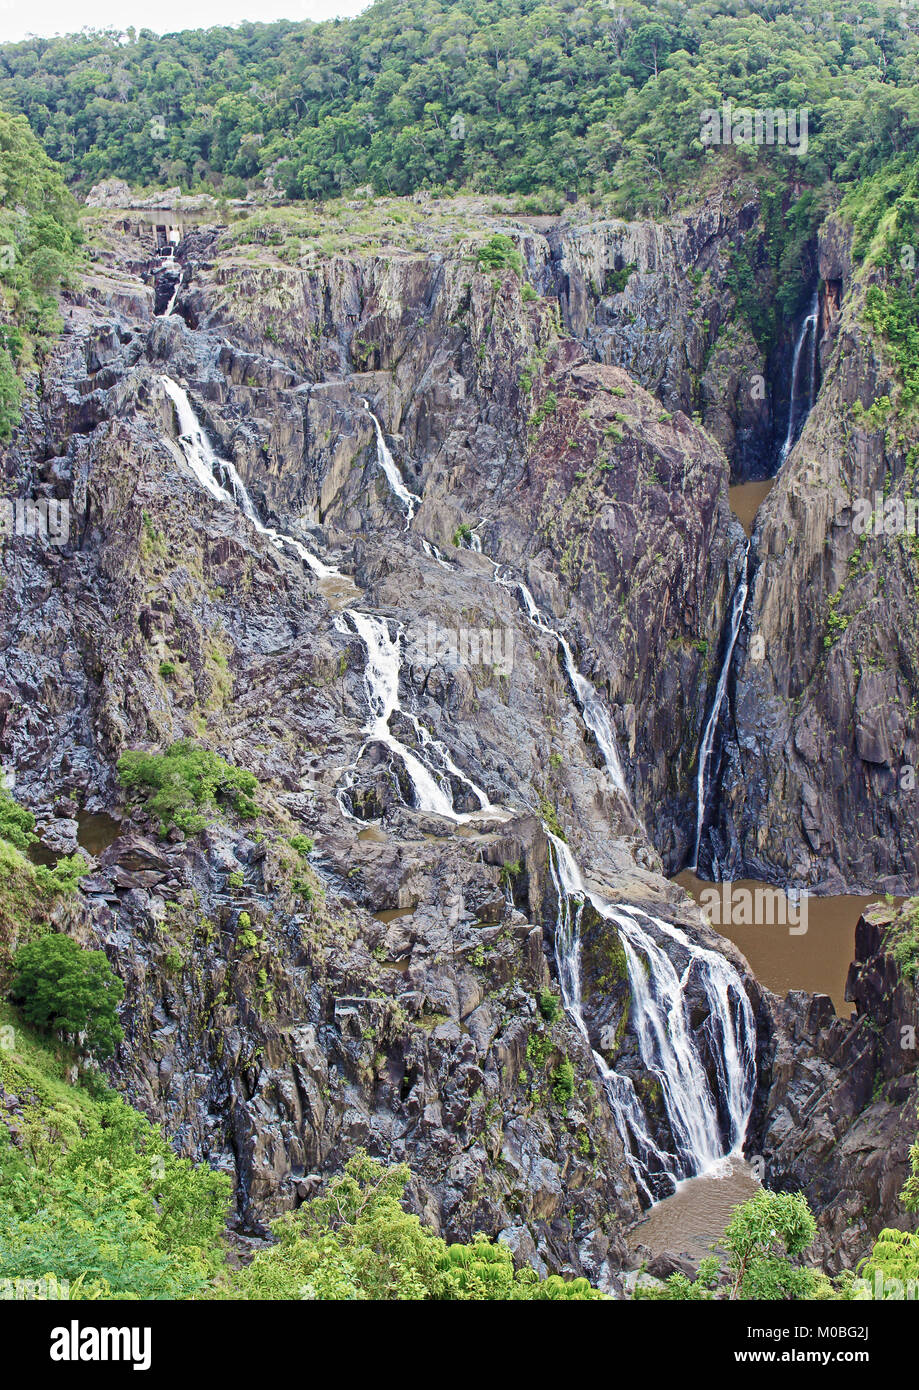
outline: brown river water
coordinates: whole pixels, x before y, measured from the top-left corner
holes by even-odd
[[[729,505],[741,523],[748,537],[752,534],[756,513],[770,491],[775,481],[774,477],[735,485],[729,488]]]
[[[830,995],[838,1015],[846,1019],[852,1011],[844,996],[849,965],[853,958],[855,925],[865,908],[881,900],[882,896],[839,895],[828,897],[809,896],[799,925],[807,928],[803,931],[795,924],[798,914],[796,906],[788,901],[786,924],[761,924],[749,924],[733,920],[713,922],[715,929],[733,942],[744,954],[757,978],[769,989],[783,996],[790,990],[797,989]],[[699,903],[703,892],[722,887],[699,879],[691,870],[685,870],[675,878]],[[739,880],[731,886],[733,891],[746,890],[753,896],[758,889],[773,894],[780,891],[770,885],[751,880]]]
[[[628,1235],[628,1245],[634,1249],[639,1243],[655,1253],[665,1251],[687,1255],[697,1261],[713,1253],[712,1247],[717,1246],[735,1208],[754,1196],[760,1185],[748,1163],[739,1156],[726,1158],[717,1172],[683,1181],[674,1194],[657,1203]]]

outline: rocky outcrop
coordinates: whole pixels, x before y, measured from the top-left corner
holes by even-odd
[[[908,1228],[911,1222],[898,1197],[910,1170],[908,1151],[919,1129],[916,1083],[918,1008],[915,983],[906,977],[892,950],[897,939],[914,933],[912,904],[899,913],[879,906],[860,918],[856,930],[855,959],[849,971],[845,997],[856,1006],[850,1020],[837,1018],[828,997],[792,992],[783,1003],[774,1002],[776,1026],[762,1124],[762,1153],[767,1183],[785,1190],[803,1190],[818,1216],[819,1236],[813,1252],[829,1271],[854,1267],[883,1227]]]
[[[584,1019],[589,1039],[557,1008],[556,903],[542,822],[562,827],[592,889],[652,912],[732,959],[758,1014],[764,1041],[755,1127],[778,1151],[783,1085],[798,1085],[788,1048],[815,1030],[811,1005],[766,1001],[737,953],[704,928],[686,895],[662,876],[690,850],[695,751],[717,676],[718,648],[744,541],[727,508],[728,463],[718,441],[739,449],[738,399],[711,378],[710,401],[729,416],[717,438],[692,419],[702,358],[730,377],[740,359],[687,327],[687,267],[720,295],[729,236],[754,227],[755,209],[656,232],[611,224],[594,234],[513,229],[530,278],[477,268],[474,239],[370,254],[304,252],[291,262],[258,241],[240,248],[217,227],[194,230],[180,246],[176,313],[162,316],[164,259],[129,226],[98,236],[93,274],[66,305],[66,331],[2,466],[11,486],[71,503],[71,534],[64,548],[15,537],[6,547],[0,605],[0,752],[44,830],[70,845],[80,811],[117,811],[124,832],[84,882],[82,938],[102,944],[126,983],[126,1043],[110,1074],[187,1152],[233,1173],[239,1227],[260,1232],[274,1213],[298,1203],[357,1146],[411,1163],[415,1207],[449,1236],[500,1232],[521,1259],[618,1285],[624,1233],[640,1201],[590,1048],[631,1077],[661,1142],[668,1138],[659,1085],[642,1061],[617,932],[606,918],[584,914]],[[259,778],[261,823],[216,822],[199,838],[165,837],[118,785],[116,763],[125,748],[158,748],[190,735]],[[399,704],[390,731],[416,754],[439,745],[459,824],[415,810],[409,777],[385,740],[370,735],[365,650],[344,606],[380,615],[400,637]],[[186,461],[164,376],[184,387],[214,448],[238,470],[261,520],[281,528],[342,574],[318,581],[308,564],[199,485]],[[878,663],[862,664],[851,735],[864,760],[893,757],[902,730],[884,714],[891,690]],[[623,793],[584,718],[552,628],[563,634],[607,711],[628,787]],[[822,834],[831,761],[822,742],[801,796],[808,843]],[[374,411],[408,487],[421,498],[412,528],[379,465]],[[647,330],[669,311],[674,329],[652,361],[650,332],[631,334],[616,297],[640,295]],[[586,287],[632,252],[648,266],[596,303]],[[798,618],[800,651],[820,656],[792,581],[777,590]],[[692,1026],[698,1040],[711,1033],[705,994],[689,982]],[[729,750],[725,817],[740,826],[733,759]],[[308,866],[295,862],[292,834],[314,840]],[[541,610],[535,623],[520,598],[524,581]],[[817,574],[819,541],[821,513],[808,538]],[[746,824],[725,837],[749,854]],[[750,816],[768,783],[752,783]],[[778,721],[768,700],[755,717]]]
[[[540,1267],[587,1273],[613,1290],[625,1255],[622,1232],[641,1210],[630,1168],[587,1041],[557,1005],[556,912],[542,818],[560,821],[593,886],[699,932],[697,911],[667,880],[641,824],[642,808],[667,784],[675,798],[680,719],[699,718],[708,678],[702,648],[726,588],[725,459],[702,431],[560,333],[553,300],[524,298],[517,276],[479,274],[462,255],[324,261],[314,273],[263,262],[232,273],[209,231],[189,237],[175,316],[156,318],[137,278],[138,245],[129,231],[98,254],[93,276],[67,308],[67,332],[45,370],[43,396],[3,458],[8,478],[71,502],[71,535],[63,548],[14,537],[3,556],[0,748],[23,800],[51,827],[55,805],[118,812],[123,832],[84,881],[81,939],[103,945],[126,984],[125,1041],[110,1076],[190,1154],[233,1173],[240,1228],[260,1232],[273,1214],[300,1201],[356,1147],[411,1162],[415,1207],[450,1236],[486,1229]],[[117,785],[116,762],[125,748],[158,748],[190,735],[258,777],[263,812],[258,826],[216,820],[201,837],[166,836]],[[343,602],[386,617],[401,630],[402,665],[393,733],[418,752],[435,739],[448,751],[459,826],[412,809],[409,781],[385,744],[369,738],[365,646],[340,612]],[[290,547],[278,549],[238,508],[211,498],[186,465],[163,375],[184,385],[215,448],[239,470],[257,509],[354,580],[320,582]],[[609,706],[634,794],[619,792],[574,697],[555,638],[529,621],[513,581],[526,578],[548,618],[566,631]],[[654,1081],[642,1065],[626,994],[590,981],[591,1006],[652,1102]],[[411,531],[377,463],[376,434],[365,398],[381,419],[407,483],[424,498]],[[500,633],[504,663],[441,638]],[[664,739],[661,782],[642,783],[643,748]],[[594,923],[591,950],[616,956],[615,928]],[[678,714],[652,721],[664,679]],[[321,341],[304,349],[301,330],[323,310]],[[292,834],[314,840],[309,866],[296,863]],[[480,818],[472,779],[500,812]]]
[[[701,211],[663,223],[614,221],[564,226],[549,233],[551,261],[544,278],[558,294],[565,325],[602,362],[622,367],[670,410],[695,415],[727,454],[736,481],[768,474],[774,449],[771,368],[746,327],[739,322],[728,278],[733,254],[748,239],[760,243],[758,191],[739,184],[712,197]]]

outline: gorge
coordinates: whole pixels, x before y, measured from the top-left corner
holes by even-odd
[[[853,526],[856,498],[912,498],[917,452],[908,373],[891,348],[904,321],[883,297],[895,251],[879,243],[914,204],[882,179],[863,205],[802,179],[757,180],[738,154],[676,199],[631,214],[582,191],[552,199],[438,184],[395,196],[356,181],[315,203],[281,189],[320,177],[320,146],[308,168],[278,154],[268,185],[137,192],[109,178],[83,189],[81,264],[55,288],[61,323],[33,359],[23,349],[19,414],[0,435],[6,493],[68,507],[67,543],[22,528],[3,538],[0,602],[0,984],[17,1049],[0,1046],[0,1156],[18,1182],[31,1157],[83,1135],[82,1098],[145,1118],[187,1178],[225,1192],[231,1266],[202,1267],[189,1297],[255,1278],[360,1171],[367,1190],[404,1171],[397,1212],[443,1240],[460,1282],[487,1244],[522,1283],[638,1301],[690,1287],[737,1207],[763,1194],[803,1197],[815,1226],[806,1258],[817,1288],[844,1298],[882,1231],[906,1230],[917,1117],[917,664],[915,544]],[[47,1038],[26,1014],[18,977],[23,947],[72,941],[117,980],[111,1049],[89,1063],[67,1038],[47,1086],[26,1069]],[[133,1291],[110,1270],[103,1298]],[[716,1296],[733,1300],[740,1285],[723,1272]],[[0,317],[0,354],[15,339]]]

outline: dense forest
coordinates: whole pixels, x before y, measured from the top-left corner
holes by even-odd
[[[472,188],[529,194],[550,188],[609,197],[619,210],[668,210],[693,180],[723,168],[724,149],[706,150],[700,140],[700,111],[729,100],[755,109],[808,110],[808,138],[798,154],[750,145],[730,149],[741,168],[772,162],[811,186],[863,176],[915,144],[919,130],[919,9],[887,0],[703,0],[646,4],[601,0],[381,0],[354,21],[257,24],[157,36],[146,30],[32,39],[0,48],[0,103],[26,116],[47,150],[82,187],[110,175],[138,184],[217,185],[233,196],[265,180],[291,198],[331,197],[369,183],[377,193],[407,194],[419,189]]]

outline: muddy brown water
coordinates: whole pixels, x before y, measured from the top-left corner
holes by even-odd
[[[402,907],[404,908],[385,909],[372,914],[375,920],[386,923],[413,915],[417,909],[414,907]]]
[[[628,1243],[631,1248],[642,1245],[657,1253],[665,1251],[688,1255],[696,1262],[712,1254],[712,1247],[718,1245],[736,1207],[752,1198],[760,1187],[749,1164],[737,1155],[724,1160],[713,1173],[685,1180],[673,1194],[650,1208],[644,1220],[629,1232]]]
[[[108,814],[79,811],[77,815],[77,844],[93,857],[97,857],[116,840],[121,832],[121,824]],[[28,847],[28,858],[34,863],[53,868],[62,856],[39,839]]]
[[[729,505],[740,521],[747,535],[752,534],[757,512],[774,484],[774,477],[740,484],[729,487]]]
[[[121,832],[121,823],[106,813],[93,813],[81,811],[77,815],[78,829],[77,836],[79,845],[96,858],[116,840]]]
[[[783,996],[792,989],[830,995],[838,1014],[846,1019],[854,1007],[845,1001],[845,982],[854,953],[855,927],[859,917],[866,908],[882,900],[881,896],[838,895],[826,897],[808,896],[800,925],[807,928],[802,932],[793,928],[798,908],[773,886],[753,880],[739,880],[729,887],[734,895],[740,890],[747,890],[755,904],[757,890],[781,894],[787,904],[785,924],[768,925],[758,911],[759,923],[737,922],[732,911],[730,921],[712,921],[715,929],[734,943],[744,954],[758,980],[768,988]],[[704,890],[722,889],[722,885],[702,881],[690,870],[685,870],[675,878],[701,904]],[[779,909],[774,916],[780,919],[782,914]]]
[[[384,831],[376,824],[371,824],[358,832],[357,840],[361,842],[382,843],[388,843],[388,837]]]

